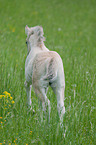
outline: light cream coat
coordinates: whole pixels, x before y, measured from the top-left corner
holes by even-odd
[[[50,85],[56,95],[57,99],[57,107],[61,122],[63,122],[63,114],[65,113],[64,100],[65,81],[64,76],[64,72],[62,60],[58,53],[53,51],[49,51],[44,44],[43,29],[42,27],[38,26],[29,28],[27,25],[25,28],[25,32],[27,35],[26,43],[27,43],[28,54],[26,59],[25,66],[25,77],[26,79],[25,84],[27,95],[28,101],[28,105],[31,106],[31,86],[33,86],[35,92],[38,97],[42,103],[43,111],[46,112],[46,105],[48,105],[49,115],[49,120],[50,118],[50,111],[51,107],[50,106],[50,102],[46,95],[47,93],[48,88]]]

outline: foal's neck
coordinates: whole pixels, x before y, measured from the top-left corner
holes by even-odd
[[[41,52],[48,51],[49,51],[48,48],[47,49],[44,43],[39,43],[39,44],[32,46],[31,45],[31,50],[33,54],[34,52],[34,55]]]

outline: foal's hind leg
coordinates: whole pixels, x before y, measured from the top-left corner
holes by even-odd
[[[33,83],[33,86],[36,94],[40,100],[42,104],[42,108],[46,115],[46,106],[48,105],[49,119],[50,121],[50,113],[51,107],[50,106],[50,102],[46,95],[46,91],[47,87],[46,88],[44,87],[39,86],[39,83]]]
[[[57,99],[57,107],[60,119],[60,123],[62,126],[63,120],[63,116],[65,113],[64,100],[64,87],[62,86],[63,87],[57,86],[53,87],[51,86],[53,90],[56,95]]]
[[[63,117],[65,113],[64,99],[64,87],[60,88],[58,88],[57,91],[57,108],[59,113],[60,119],[60,124],[64,123],[63,122]]]

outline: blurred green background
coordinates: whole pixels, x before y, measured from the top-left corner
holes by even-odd
[[[0,0],[0,94],[2,95],[4,91],[10,92],[15,102],[11,108],[6,112],[4,109],[4,102],[1,98],[1,115],[1,123],[0,127],[1,131],[0,143],[5,144],[29,144],[27,145],[33,144],[64,145],[62,144],[71,145],[85,145],[89,144],[95,145],[96,141],[96,74],[96,1],[94,0],[30,0]],[[38,104],[38,100],[35,95],[33,89],[32,92],[33,107],[36,112],[34,116],[27,114],[26,99],[26,92],[24,86],[25,77],[24,73],[25,65],[25,60],[27,55],[25,28],[26,24],[30,27],[38,25],[42,26],[44,31],[44,35],[46,39],[45,44],[50,50],[57,51],[60,55],[63,61],[65,72],[66,89],[65,90],[65,103],[66,111],[63,124],[64,125],[63,129],[59,128],[58,123],[59,123],[59,119],[57,111],[57,105],[56,99],[51,89],[49,89],[48,96],[51,102],[51,108],[52,108],[50,125],[46,119],[42,123],[40,117],[40,113]]]

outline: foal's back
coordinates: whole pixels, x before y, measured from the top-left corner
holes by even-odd
[[[46,52],[42,52],[36,55],[35,59],[34,57],[33,68],[33,75],[32,77],[33,83],[37,81],[39,81],[42,85],[43,81],[46,85],[53,83],[52,82],[57,80],[58,78],[59,80],[61,85],[64,85],[64,77],[63,64],[61,58],[57,52],[52,51],[48,51]]]

